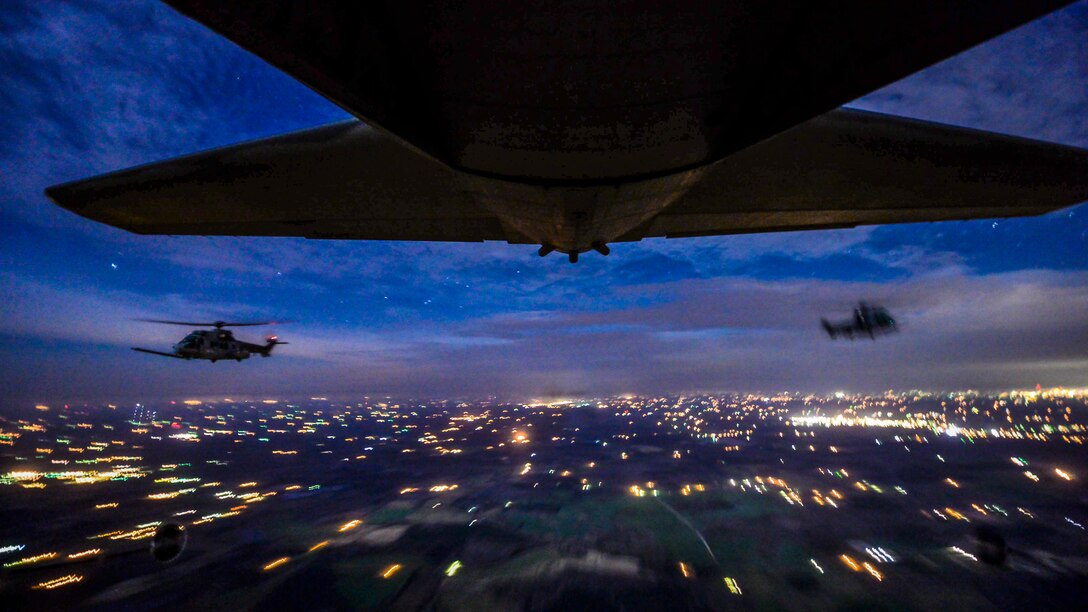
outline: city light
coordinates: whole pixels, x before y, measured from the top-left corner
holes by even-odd
[[[0,440],[7,447],[0,483],[27,508],[39,504],[54,517],[66,499],[87,519],[32,527],[0,547],[5,569],[34,568],[10,573],[12,593],[31,593],[44,578],[39,569],[94,559],[94,567],[113,568],[119,552],[146,550],[165,519],[193,529],[191,537],[252,551],[260,580],[282,580],[316,571],[341,572],[341,553],[349,553],[390,589],[409,577],[461,577],[441,588],[450,594],[504,574],[504,562],[540,577],[564,571],[634,577],[650,581],[683,579],[683,589],[723,592],[701,574],[713,567],[733,567],[727,531],[775,544],[774,534],[820,529],[819,547],[803,537],[793,543],[830,599],[858,589],[900,604],[894,589],[914,577],[915,542],[903,534],[953,530],[923,588],[947,575],[949,566],[967,565],[981,558],[963,549],[975,522],[1030,529],[1035,539],[1024,558],[1045,568],[1048,544],[1082,534],[1074,472],[1085,442],[1088,395],[1051,401],[1039,396],[915,393],[831,396],[795,394],[604,398],[558,407],[489,401],[396,401],[381,397],[349,402],[249,402],[141,407],[131,422],[95,408],[24,412],[21,420],[0,420]],[[79,577],[93,593],[109,590],[116,573],[111,568]],[[778,593],[749,585],[746,598],[788,608]],[[268,525],[277,536],[247,540],[252,525]],[[482,553],[490,560],[467,573],[458,557],[478,559]],[[742,595],[735,578],[722,577],[730,595]],[[846,554],[826,556],[826,545]],[[843,568],[858,578],[842,582]],[[822,567],[837,556],[841,566]],[[607,589],[627,582],[606,580]],[[190,442],[207,445],[193,453]]]
[[[16,561],[5,563],[2,567],[9,568],[32,564],[52,559],[57,556],[57,552],[49,552],[20,559]]]
[[[340,526],[338,530],[341,533],[349,531],[353,529],[363,522],[360,520],[356,519],[348,522]]]
[[[49,590],[77,583],[82,581],[84,577],[82,575],[72,574],[66,575],[36,584],[33,589]]]
[[[883,581],[883,574],[880,572],[872,565],[868,562],[864,562],[863,565],[864,569],[872,576],[879,581]]]
[[[262,567],[262,571],[268,572],[289,562],[290,558],[288,557],[281,557],[268,563]]]

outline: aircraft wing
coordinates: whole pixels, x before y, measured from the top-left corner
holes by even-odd
[[[676,237],[852,227],[860,225],[993,218],[1038,215],[1088,200],[1088,150],[857,110],[839,109],[803,124],[716,163],[681,199],[624,238],[631,241],[653,236]]]
[[[1037,215],[1088,200],[1088,150],[850,109],[839,109],[775,136],[696,173],[691,186],[660,213],[617,239],[624,242],[650,237],[677,237],[851,227],[861,225]],[[203,153],[50,188],[46,193],[62,206],[80,215],[140,234],[233,235],[395,240],[532,242],[475,201],[472,189],[489,179],[461,174],[358,122],[347,122]],[[524,185],[523,189],[546,192],[546,188]]]
[[[176,354],[157,351],[142,348],[132,347],[132,350],[139,352],[173,358],[184,359],[184,358]]]
[[[496,217],[475,205],[455,184],[455,172],[407,148],[382,133],[355,120],[201,153],[49,188],[46,194],[60,205],[83,216],[140,234],[287,236],[389,240],[460,241],[507,240],[518,243],[518,235],[505,231]]]

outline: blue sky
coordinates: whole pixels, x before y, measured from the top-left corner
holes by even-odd
[[[0,294],[0,401],[16,402],[233,395],[295,395],[535,396],[700,390],[987,388],[1044,385],[1088,386],[1088,205],[1035,218],[617,244],[611,257],[586,256],[574,267],[559,257],[539,259],[527,245],[354,242],[238,238],[140,237],[87,221],[50,204],[41,193],[49,185],[201,150],[340,120],[347,115],[305,87],[157,2],[14,2],[0,8]],[[1088,147],[1088,3],[1083,1],[856,101],[860,108]],[[236,364],[181,363],[130,352],[128,346],[167,347],[188,330],[132,322],[132,318],[265,318],[294,320],[274,331],[292,343],[273,359]],[[885,302],[903,323],[903,333],[878,343],[830,344],[818,329],[818,317],[844,315],[859,297]]]

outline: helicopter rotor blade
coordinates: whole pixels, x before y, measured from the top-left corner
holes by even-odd
[[[275,325],[294,322],[291,320],[274,320],[270,321],[248,322],[231,322],[217,321],[210,324],[218,328],[227,327],[261,326]]]
[[[213,327],[217,328],[230,327],[257,326],[273,325],[281,323],[287,323],[288,321],[239,322],[214,321],[210,322],[189,322],[151,319],[135,319],[144,322],[196,327]]]
[[[166,320],[144,319],[134,319],[138,321],[154,323],[188,326],[211,326],[215,324],[211,322],[192,322],[172,321]]]

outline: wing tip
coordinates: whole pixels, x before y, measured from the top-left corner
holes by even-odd
[[[79,215],[86,217],[85,210],[89,201],[87,198],[78,196],[79,189],[81,185],[98,177],[91,177],[93,178],[66,182],[53,185],[45,188],[43,193],[54,204],[64,209]]]
[[[55,204],[63,208],[67,208],[69,207],[65,204],[67,188],[70,183],[61,183],[44,188],[44,195]]]

